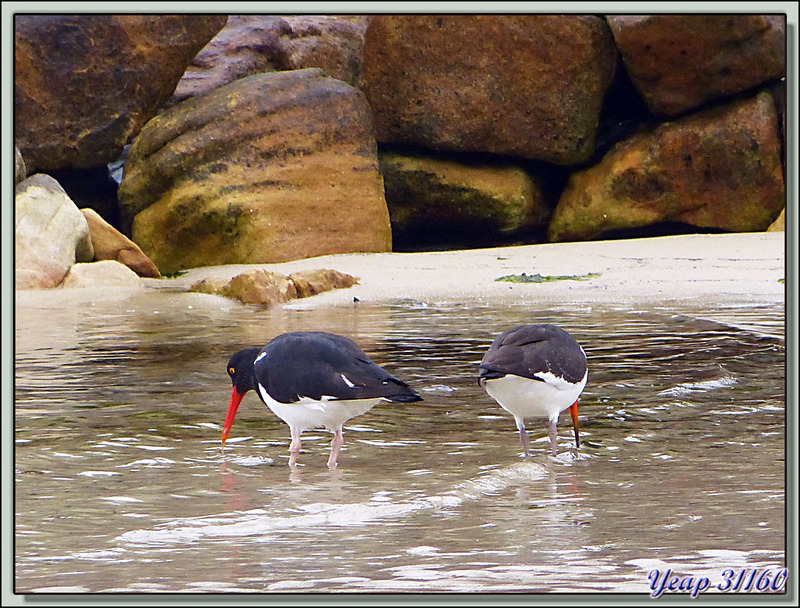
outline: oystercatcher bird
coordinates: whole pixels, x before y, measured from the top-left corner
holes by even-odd
[[[253,390],[272,412],[289,425],[291,431],[290,466],[294,466],[301,446],[301,432],[308,429],[322,427],[334,433],[328,464],[330,468],[336,467],[338,454],[344,442],[342,427],[347,420],[365,413],[381,401],[409,403],[423,399],[404,382],[394,377],[370,359],[364,351],[349,338],[325,332],[293,332],[277,336],[262,348],[254,347],[237,351],[229,360],[227,370],[233,384],[230,402],[222,434],[223,447],[230,431],[238,408],[247,391]]]
[[[525,456],[529,456],[529,443],[524,421],[528,417],[547,417],[549,421],[548,429],[552,455],[557,457],[557,424],[561,410],[569,408],[573,423],[576,447],[580,447],[577,409],[578,399],[586,384],[588,375],[586,355],[579,343],[563,329],[551,324],[531,324],[510,328],[495,339],[480,363],[479,385],[507,411],[514,416],[522,444]]]

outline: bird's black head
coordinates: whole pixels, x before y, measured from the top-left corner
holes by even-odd
[[[237,352],[229,359],[227,370],[233,385],[230,401],[222,433],[222,445],[224,446],[231,429],[238,408],[243,398],[247,392],[256,388],[255,380],[254,363],[261,349],[257,348],[247,348]]]
[[[255,390],[254,362],[261,349],[257,347],[252,347],[241,350],[232,355],[227,366],[227,372],[231,379],[233,385],[238,393],[242,396],[250,390]]]

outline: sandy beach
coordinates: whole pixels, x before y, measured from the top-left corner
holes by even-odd
[[[284,274],[304,269],[331,268],[359,277],[359,284],[351,288],[331,291],[309,298],[291,301],[288,306],[312,307],[351,304],[356,297],[362,302],[385,303],[410,299],[428,304],[452,302],[485,301],[511,303],[531,301],[561,303],[621,303],[713,302],[718,304],[785,303],[785,232],[763,232],[713,235],[688,235],[622,240],[530,245],[472,250],[414,253],[347,254],[317,257],[279,264],[229,265],[193,269],[178,278],[145,281],[150,288],[184,289],[205,277],[232,277],[256,266]],[[530,277],[538,274],[545,281],[518,283],[498,281],[500,277],[524,274]]]

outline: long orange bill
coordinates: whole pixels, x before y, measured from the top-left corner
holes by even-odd
[[[576,448],[580,448],[579,434],[578,411],[578,401],[576,400],[569,408],[570,414],[572,419],[576,443]]]
[[[245,393],[239,394],[235,386],[233,386],[229,406],[223,428],[221,440],[223,447],[227,439],[234,421],[238,408],[245,394]]]

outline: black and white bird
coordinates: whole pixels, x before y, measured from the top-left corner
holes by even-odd
[[[518,429],[525,456],[529,456],[529,442],[524,420],[529,417],[546,417],[549,421],[548,429],[552,456],[558,456],[557,422],[561,411],[569,408],[573,423],[576,447],[580,447],[578,420],[578,399],[586,384],[588,374],[586,354],[579,343],[563,329],[551,324],[531,324],[510,328],[495,339],[480,363],[479,385],[507,411],[513,415]]]
[[[334,434],[328,464],[330,468],[336,467],[339,452],[344,442],[342,427],[347,420],[365,413],[381,401],[400,402],[406,403],[420,401],[421,397],[404,382],[394,377],[376,363],[356,344],[348,338],[325,332],[293,332],[277,336],[262,348],[254,347],[237,351],[229,360],[227,370],[233,384],[230,402],[222,434],[222,445],[227,441],[239,405],[247,392],[253,390],[272,412],[289,425],[291,433],[289,466],[295,466],[301,446],[301,434],[304,430],[323,427]]]

